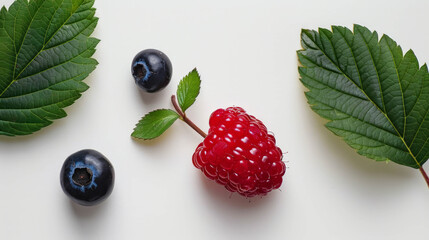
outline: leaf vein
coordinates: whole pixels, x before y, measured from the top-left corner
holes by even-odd
[[[71,78],[67,78],[56,83],[48,86],[44,88],[42,88],[32,92],[28,92],[28,93],[17,96],[13,96],[4,98],[1,98],[0,100],[3,99],[10,99],[14,98],[19,97],[30,95],[35,93],[40,92],[47,89],[51,89],[52,91],[52,87],[56,86],[64,82],[71,80],[76,79],[82,76],[86,75],[86,73],[85,72]],[[10,109],[12,108],[8,108],[6,109]],[[54,90],[57,91],[59,90]]]
[[[41,52],[43,52],[44,47],[48,44],[60,29],[63,28],[64,24],[72,17],[75,12],[72,12],[71,12],[70,16],[64,22],[50,38],[44,45],[42,48],[33,58],[21,71],[16,77],[15,79],[18,79],[19,77],[25,70],[34,60]],[[81,6],[83,2],[81,2],[79,6]],[[78,9],[74,10],[76,11]],[[18,80],[13,80],[16,81]]]
[[[352,54],[354,65],[356,70],[358,74],[359,80],[361,86],[355,85],[363,92],[364,92],[362,88],[363,86],[363,84],[361,74],[358,66],[356,61],[356,57],[354,52],[351,46],[344,35],[339,31],[338,31],[340,35],[344,40],[344,41],[349,49],[351,54]],[[349,80],[353,82],[349,76],[343,71],[338,68]]]
[[[43,3],[38,6],[36,11],[32,17],[30,23],[28,25],[26,30],[24,34],[24,37],[20,45],[16,54],[14,69],[14,78],[15,80],[16,67],[17,62],[18,58],[19,55],[26,38],[27,38],[28,34],[27,34],[34,20],[34,16],[38,13],[41,8],[43,4]],[[11,84],[15,81],[14,79],[11,83]],[[27,5],[27,8],[29,11],[28,6],[30,5]],[[6,90],[10,85],[5,89],[6,92]],[[0,94],[0,95],[1,96],[4,93]],[[14,30],[16,30],[15,28]],[[15,34],[15,31],[14,32]]]
[[[390,147],[403,152],[406,153],[408,153],[408,151],[406,151],[398,147],[391,144],[386,143],[372,137],[365,135],[362,134],[358,132],[354,132],[350,130],[345,129],[331,126],[328,127],[331,128],[347,132],[359,135],[360,136],[367,138],[380,143],[382,144]],[[362,144],[361,146],[363,146]]]
[[[420,123],[418,128],[410,144],[410,149],[411,147],[414,143],[415,140],[417,136],[420,131],[421,128],[427,117],[429,112],[429,108],[427,108],[425,115],[422,120],[421,123]]]
[[[360,96],[349,93],[344,91],[337,88],[332,87],[317,79],[308,75],[309,74],[301,73],[310,79],[327,87],[331,89],[344,94],[347,95],[357,98],[364,101],[368,101],[369,103],[368,99],[363,98]],[[335,72],[329,69],[325,68],[322,68],[333,73],[335,73]],[[310,68],[309,68],[307,69],[312,69]]]
[[[382,103],[382,106],[384,111],[382,112],[386,113],[386,117],[387,115],[387,113],[385,103],[383,90],[381,86],[381,82],[379,74],[379,71],[376,66],[373,54],[369,46],[367,41],[365,39],[363,35],[360,31],[357,31],[361,36],[371,58],[371,60],[372,66],[373,66],[376,73],[378,85],[379,85],[379,89],[381,94],[380,95]],[[392,124],[393,126],[393,123]],[[395,128],[396,130],[396,127]]]
[[[407,119],[405,107],[405,100],[403,91],[401,81],[398,70],[398,66],[397,66],[394,58],[393,51],[390,47],[389,44],[386,43],[387,47],[388,45],[389,52],[392,58],[392,61],[395,67],[395,71],[398,81],[399,89],[400,87],[401,96],[403,111],[404,120],[403,125],[404,123],[404,128],[402,136],[405,140],[406,125]]]
[[[61,4],[58,4],[58,5],[54,13],[55,14],[52,14],[50,21],[46,29],[44,39],[44,46],[46,46],[46,37],[49,29],[52,23],[52,21],[54,18],[58,10],[64,2],[64,0],[62,0]]]

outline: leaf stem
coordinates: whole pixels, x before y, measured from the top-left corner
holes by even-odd
[[[176,96],[174,95],[171,96],[171,101],[176,111],[180,116],[180,119],[186,123],[198,133],[204,138],[208,137],[207,136],[207,134],[194,124],[191,120],[187,118],[186,114],[182,111],[178,104],[176,100]]]
[[[421,166],[419,169],[425,180],[429,188],[429,178],[423,167]]]

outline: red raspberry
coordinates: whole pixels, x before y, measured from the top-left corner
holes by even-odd
[[[282,161],[282,152],[280,148],[275,145],[276,141],[273,135],[267,132],[267,129],[264,124],[253,116],[249,115],[240,107],[231,107],[226,109],[218,109],[212,113],[209,122],[210,128],[207,136],[202,143],[199,144],[193,155],[193,164],[205,174],[209,178],[224,186],[228,190],[232,192],[237,192],[242,195],[247,197],[251,197],[259,195],[265,195],[272,190],[280,187],[282,183],[282,178],[285,172],[285,165]]]

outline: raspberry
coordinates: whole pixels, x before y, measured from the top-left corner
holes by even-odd
[[[199,144],[193,155],[193,164],[204,173],[206,177],[213,180],[222,185],[228,190],[232,192],[237,192],[246,197],[261,196],[265,195],[272,190],[280,187],[282,183],[282,178],[285,173],[285,165],[282,161],[282,152],[280,148],[275,145],[276,141],[273,135],[267,132],[267,129],[264,124],[253,116],[249,115],[240,107],[232,107],[225,109],[218,109],[211,114],[209,122],[210,128],[207,136],[202,143]]]

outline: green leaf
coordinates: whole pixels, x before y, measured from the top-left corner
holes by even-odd
[[[303,50],[298,51],[299,60],[302,65],[299,69],[301,81],[309,90],[306,94],[309,103],[314,111],[322,117],[328,120],[327,128],[340,137],[360,154],[379,161],[391,161],[414,168],[420,168],[429,157],[429,73],[426,65],[420,67],[415,54],[410,50],[404,56],[400,46],[388,36],[383,35],[379,41],[377,33],[355,24],[353,32],[345,27],[333,26],[331,31],[324,29],[317,31],[303,30],[301,37]]]
[[[179,117],[177,113],[172,110],[166,109],[158,109],[147,114],[142,118],[136,126],[132,135],[133,137],[138,138],[144,139],[146,140],[155,138],[159,136],[167,130]]]
[[[201,81],[197,69],[193,69],[189,74],[182,79],[179,83],[177,91],[177,97],[179,105],[181,108],[184,113],[194,102],[195,102],[196,98],[199,94]]]
[[[91,57],[94,53],[99,40],[90,37],[97,24],[98,18],[94,17],[95,9],[93,8],[94,0],[29,0],[16,0],[7,11],[4,6],[0,12],[0,135],[23,135],[30,134],[52,123],[52,120],[65,117],[66,113],[63,108],[72,104],[88,87],[83,81],[95,68],[98,63]]]

